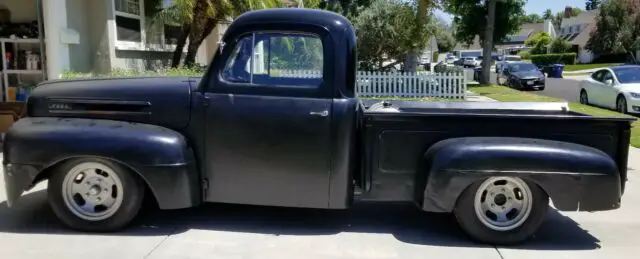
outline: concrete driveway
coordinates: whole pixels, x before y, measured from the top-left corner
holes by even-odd
[[[493,258],[533,259],[548,258],[637,258],[640,249],[640,151],[632,149],[629,181],[621,210],[593,213],[561,213],[550,209],[548,219],[533,240],[520,246],[505,248],[470,243],[449,215],[421,213],[411,206],[358,204],[350,211],[329,211],[211,204],[192,209],[172,211],[145,210],[132,227],[122,232],[106,234],[89,234],[70,231],[61,226],[47,205],[45,185],[41,184],[24,196],[13,209],[7,209],[4,184],[0,182],[0,258],[15,259],[40,258],[91,259],[160,258],[219,258],[223,259],[248,258],[310,259],[321,258]]]

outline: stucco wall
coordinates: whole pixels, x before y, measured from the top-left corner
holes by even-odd
[[[89,23],[95,22],[95,18],[89,16],[88,7],[87,9],[88,2],[92,2],[94,1],[76,0],[66,0],[67,14],[67,28],[74,30],[79,34],[79,44],[69,44],[69,50],[70,58],[69,60],[70,70],[78,72],[88,72],[92,71],[91,60],[91,44],[89,40]]]
[[[105,73],[110,71],[110,56],[113,52],[112,47],[113,43],[109,39],[109,21],[113,21],[112,6],[114,1],[110,0],[90,0],[92,1],[87,1],[85,13],[92,18],[87,20],[88,26],[88,34],[90,62],[93,72]]]
[[[115,61],[112,68],[129,69],[139,71],[154,70],[159,68],[168,67],[172,56],[172,52],[139,51],[121,50],[115,50]]]
[[[11,11],[11,18],[12,22],[29,22],[37,20],[37,4],[36,0],[0,0],[0,8],[5,7]]]

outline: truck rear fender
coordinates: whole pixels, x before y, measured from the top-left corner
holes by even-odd
[[[501,137],[470,137],[443,140],[433,145],[424,155],[416,175],[416,200],[425,211],[442,212],[451,212],[460,194],[474,182],[493,176],[513,176],[522,178],[538,185],[549,195],[557,209],[566,211],[571,210],[605,210],[618,208],[620,203],[621,189],[620,177],[616,163],[610,156],[600,150],[582,145],[564,142],[538,139]]]
[[[6,134],[4,148],[4,162],[12,170],[9,180],[11,189],[9,200],[15,200],[25,190],[46,176],[50,169],[66,160],[79,157],[98,157],[113,160],[130,168],[144,180],[155,197],[161,209],[174,209],[195,206],[201,202],[201,183],[193,153],[185,138],[180,133],[163,127],[145,124],[106,120],[70,118],[49,118],[27,117],[16,122]]]

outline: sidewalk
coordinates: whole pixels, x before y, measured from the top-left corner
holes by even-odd
[[[594,68],[592,69],[581,70],[571,71],[565,71],[564,70],[563,75],[583,75],[590,74],[598,70],[603,69],[601,68]]]
[[[471,91],[467,90],[467,94],[466,101],[477,102],[497,102],[497,100],[484,96],[478,94]]]

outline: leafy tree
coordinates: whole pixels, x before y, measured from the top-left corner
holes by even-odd
[[[438,47],[438,51],[441,53],[449,52],[453,50],[455,48],[456,42],[455,38],[454,37],[451,32],[447,31],[440,31],[436,33],[436,38]]]
[[[489,8],[485,5],[483,0],[450,0],[445,3],[445,9],[454,15],[453,21],[456,27],[455,36],[458,41],[467,44],[472,44],[476,36],[479,36],[481,41],[484,41],[484,30],[487,23],[486,18]],[[525,0],[506,0],[503,2],[497,2],[493,38],[493,42],[502,42],[506,39],[508,35],[518,32],[522,24],[524,13],[523,9],[525,4]]]
[[[539,54],[546,54],[547,52],[547,47],[552,41],[552,39],[550,35],[544,32],[539,32],[525,41],[525,45],[532,48],[529,52],[534,55]]]
[[[175,68],[179,66],[183,54],[183,50],[186,44],[190,32],[196,0],[173,0],[172,5],[168,7],[163,7],[164,1],[162,0],[155,0],[154,6],[158,11],[154,19],[157,22],[167,23],[181,28],[181,32],[179,37],[172,57],[171,66]]]
[[[407,53],[412,52],[415,48],[424,49],[427,43],[429,35],[433,35],[433,29],[426,26],[421,26],[429,30],[420,30],[418,35],[414,34],[418,26],[416,16],[416,9],[414,5],[405,1],[397,0],[378,0],[372,3],[370,7],[363,10],[354,21],[358,37],[358,57],[362,68],[368,70],[387,70],[391,67],[403,61]]]
[[[553,14],[551,9],[546,9],[544,12],[542,17],[544,20],[551,19],[553,18]]]
[[[549,47],[551,53],[555,53],[559,54],[562,53],[566,53],[570,51],[572,47],[571,43],[559,37],[552,41]]]
[[[536,14],[530,14],[523,17],[523,23],[543,23],[544,20],[540,15]]]
[[[586,10],[593,10],[598,8],[601,2],[601,0],[586,0],[585,7],[586,5]]]
[[[602,3],[600,6],[600,11],[596,20],[596,29],[591,32],[590,38],[587,43],[586,48],[598,54],[629,54],[633,56],[634,51],[640,50],[640,14],[631,1],[623,0],[611,0]]]

